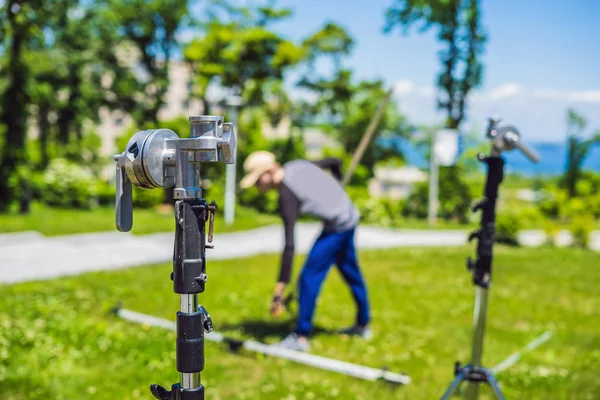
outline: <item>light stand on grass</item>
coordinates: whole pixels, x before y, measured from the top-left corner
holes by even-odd
[[[235,137],[233,123],[223,123],[223,117],[216,116],[189,117],[191,128],[190,138],[179,138],[177,134],[167,129],[146,130],[136,133],[130,140],[124,153],[115,156],[117,167],[116,221],[118,231],[128,232],[132,226],[132,185],[146,189],[174,187],[176,231],[175,235],[172,279],[175,293],[180,294],[180,310],[177,314],[176,325],[177,334],[176,351],[177,370],[180,374],[180,382],[172,385],[170,391],[158,385],[151,385],[152,394],[159,400],[204,400],[204,388],[201,383],[200,374],[204,367],[204,333],[212,331],[212,322],[208,313],[202,306],[198,306],[197,294],[204,291],[207,279],[205,249],[213,246],[205,243],[206,222],[209,221],[208,242],[212,242],[214,217],[217,207],[214,201],[208,204],[201,194],[199,166],[203,162],[215,162],[234,163]]]
[[[476,286],[476,292],[474,314],[474,327],[471,364],[463,366],[457,361],[455,365],[455,378],[443,396],[441,400],[449,399],[459,388],[464,381],[469,382],[464,398],[471,400],[477,399],[479,394],[479,384],[488,383],[498,399],[505,399],[491,370],[485,368],[481,365],[487,310],[488,291],[491,283],[493,248],[495,234],[496,204],[499,186],[503,179],[503,173],[505,161],[500,154],[504,151],[508,151],[517,148],[535,164],[540,158],[520,141],[520,136],[516,128],[510,126],[498,127],[499,119],[490,119],[487,134],[492,143],[491,155],[486,156],[481,153],[478,157],[479,161],[486,163],[488,168],[487,179],[484,194],[485,198],[474,207],[472,211],[482,210],[480,229],[470,235],[469,240],[478,239],[477,257],[474,262],[469,258],[467,262],[468,269],[473,275],[473,282]]]

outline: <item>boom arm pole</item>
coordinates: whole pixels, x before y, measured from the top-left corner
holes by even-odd
[[[350,165],[343,178],[342,185],[346,186],[349,182],[356,168],[360,162],[369,143],[378,126],[393,93],[393,89],[389,89],[382,100],[375,114],[371,120],[361,140],[357,149],[354,154]]]

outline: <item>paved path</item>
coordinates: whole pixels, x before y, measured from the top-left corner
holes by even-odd
[[[173,242],[173,233],[163,233],[140,236],[127,233],[109,232],[51,237],[46,237],[36,232],[23,232],[15,234],[0,234],[0,283],[4,283],[53,278],[60,276],[71,275],[92,271],[117,269],[146,264],[166,262],[172,260]],[[390,230],[366,226],[361,226],[358,231],[356,241],[358,248],[369,249],[414,246],[453,246],[462,245],[467,242],[467,231],[419,230]],[[281,226],[269,226],[253,230],[220,234],[216,232],[214,241],[215,249],[208,250],[207,256],[212,260],[237,258],[259,254],[279,252],[283,246],[283,234]],[[303,223],[296,226],[296,248],[298,253],[306,253],[319,231],[320,225],[313,223]],[[540,231],[525,231],[520,234],[521,244],[532,246],[543,244],[545,235]],[[600,252],[600,232],[595,232],[592,238],[592,247]],[[570,243],[570,236],[566,232],[559,235],[559,245],[566,245]]]

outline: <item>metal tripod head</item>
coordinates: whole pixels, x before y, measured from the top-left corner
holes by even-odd
[[[174,132],[168,129],[153,129],[138,132],[131,137],[124,152],[115,156],[116,166],[116,226],[119,231],[126,232],[130,230],[133,224],[132,201],[132,184],[138,187],[149,189],[175,186],[173,193],[175,200],[198,199],[202,197],[199,168],[202,162],[222,162],[228,164],[234,163],[235,138],[233,123],[224,123],[222,116],[190,116],[190,138],[181,138]]]
[[[519,131],[513,126],[505,126],[501,127],[498,125],[502,119],[495,117],[490,118],[486,136],[492,141],[492,156],[499,156],[504,151],[509,151],[517,148],[530,160],[535,163],[539,162],[540,158],[536,153],[522,142]]]

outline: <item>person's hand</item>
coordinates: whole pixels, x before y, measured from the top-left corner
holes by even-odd
[[[282,296],[275,296],[272,301],[270,309],[270,313],[273,318],[278,318],[285,311],[285,307]]]
[[[270,309],[270,313],[273,318],[279,317],[285,310],[285,306],[283,296],[285,290],[286,284],[283,282],[278,282],[275,287],[272,301]]]

